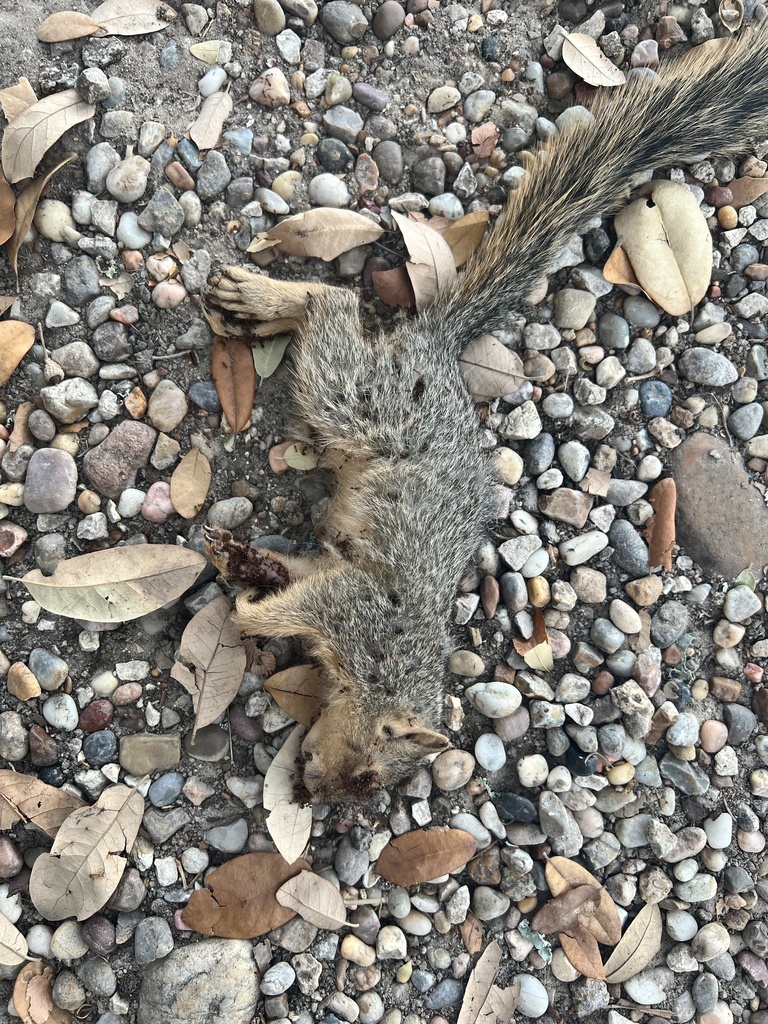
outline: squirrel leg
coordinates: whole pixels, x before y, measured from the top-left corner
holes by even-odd
[[[230,266],[213,278],[204,295],[204,312],[215,333],[222,336],[264,336],[281,332],[298,330],[303,322],[310,298],[332,289],[325,285],[282,281],[235,266]]]
[[[283,589],[263,598],[254,590],[247,591],[237,596],[233,621],[243,635],[273,638],[282,637],[295,637],[310,641],[322,639],[318,628],[318,580],[330,581],[333,576],[344,572],[344,568],[339,566],[331,569],[320,569],[287,586]]]
[[[283,554],[270,549],[254,547],[236,537],[228,530],[211,528],[206,526],[204,530],[206,553],[222,576],[256,588],[277,589],[317,572],[328,566],[329,560],[321,556],[297,556]]]

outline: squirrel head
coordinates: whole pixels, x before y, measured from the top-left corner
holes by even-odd
[[[423,759],[450,747],[450,741],[440,733],[428,727],[412,712],[406,709],[399,709],[379,714],[366,714],[358,699],[346,699],[342,695],[325,707],[305,738],[302,749],[305,758],[304,785],[314,801],[345,802],[366,802],[378,790],[393,785],[411,774]]]

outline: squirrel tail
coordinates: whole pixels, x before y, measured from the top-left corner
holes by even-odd
[[[638,76],[619,92],[602,91],[592,108],[595,122],[568,127],[531,155],[519,188],[512,192],[497,226],[453,287],[422,314],[426,326],[437,330],[450,349],[457,353],[475,336],[503,329],[576,232],[596,216],[611,212],[627,201],[635,177],[658,167],[691,162],[711,154],[737,155],[749,139],[768,139],[768,20],[734,40],[712,40],[665,66],[659,77]]]

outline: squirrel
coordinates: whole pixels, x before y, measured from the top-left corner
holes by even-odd
[[[449,290],[441,292],[431,306],[388,333],[365,334],[355,292],[322,284],[286,282],[233,265],[212,279],[204,297],[204,311],[216,335],[248,338],[255,323],[276,322],[275,331],[292,330],[297,337],[292,374],[296,404],[322,462],[336,474],[336,484],[316,555],[286,556],[269,550],[251,554],[278,587],[265,598],[258,587],[237,596],[236,622],[244,636],[300,638],[328,681],[319,716],[303,741],[303,781],[310,800],[361,801],[409,776],[424,759],[452,746],[439,729],[443,711],[445,659],[453,649],[448,620],[458,585],[499,506],[488,454],[481,449],[479,420],[457,364],[461,350],[475,337],[504,329],[574,234],[626,202],[634,180],[659,167],[692,163],[710,154],[737,155],[747,141],[768,139],[768,19],[734,39],[708,42],[653,74],[632,75],[622,91],[597,93],[590,123],[567,127],[527,157],[526,170],[489,237]],[[209,536],[209,552],[224,575],[249,559],[229,534]]]

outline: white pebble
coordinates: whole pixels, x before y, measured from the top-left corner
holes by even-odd
[[[349,204],[350,198],[348,189],[344,182],[331,173],[320,173],[310,181],[308,192],[310,202],[317,206],[333,208],[343,208]]]
[[[199,80],[198,87],[201,96],[205,98],[221,90],[227,79],[227,75],[223,68],[214,66]]]
[[[75,701],[69,694],[57,693],[45,700],[42,710],[43,716],[52,727],[65,731],[72,731],[77,727],[78,719],[78,711]]]
[[[517,771],[520,784],[526,788],[534,788],[544,784],[549,774],[549,766],[545,757],[540,754],[533,754],[521,758],[517,763]]]
[[[532,975],[520,974],[512,978],[512,985],[519,985],[520,991],[517,1012],[527,1017],[536,1018],[540,1017],[547,1011],[549,1004],[549,997],[543,984]]]
[[[474,751],[477,762],[489,772],[499,771],[506,762],[506,755],[503,742],[495,733],[482,734],[476,741]]]
[[[487,717],[493,719],[502,718],[514,713],[520,706],[522,699],[520,691],[513,685],[499,681],[492,681],[474,684],[467,689],[465,695],[475,709]]]

